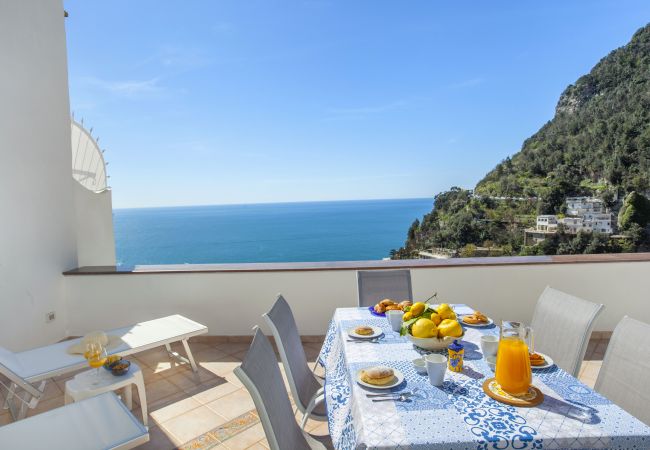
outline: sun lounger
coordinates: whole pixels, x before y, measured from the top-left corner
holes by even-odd
[[[80,341],[80,338],[20,352],[14,353],[0,347],[0,373],[8,378],[11,383],[4,407],[10,409],[15,419],[22,419],[26,413],[26,407],[35,408],[43,394],[46,380],[56,376],[63,375],[87,367],[87,362],[82,355],[68,353],[67,348]],[[191,365],[193,371],[197,372],[197,367],[189,347],[188,338],[208,333],[207,327],[180,315],[173,315],[117,329],[106,331],[106,335],[119,336],[124,343],[115,348],[109,349],[107,353],[126,356],[164,345],[171,356]],[[172,351],[170,344],[179,341],[183,344],[186,358]],[[15,411],[14,400],[19,395],[18,401],[21,403],[19,411]],[[15,392],[18,387],[25,391],[19,394]]]
[[[149,441],[148,431],[131,413],[115,394],[110,392],[45,412],[29,418],[0,427],[0,449],[24,449],[28,450],[45,449],[85,450],[130,449]]]

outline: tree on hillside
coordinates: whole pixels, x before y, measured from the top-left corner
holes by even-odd
[[[642,228],[646,227],[650,221],[650,200],[644,196],[634,191],[626,196],[623,205],[619,213],[618,219],[619,225],[622,230],[628,230],[633,224],[637,224]]]

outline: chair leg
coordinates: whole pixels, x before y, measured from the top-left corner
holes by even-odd
[[[134,381],[137,388],[139,399],[142,415],[142,419],[144,427],[148,427],[148,411],[146,395],[144,380],[143,376],[140,371],[135,377]]]
[[[10,407],[11,401],[13,398],[15,394],[15,390],[18,386],[16,384],[12,382],[9,388],[3,405],[3,409],[9,409]]]
[[[198,373],[198,369],[189,346],[187,339],[183,339],[182,342],[185,351],[193,371]]]

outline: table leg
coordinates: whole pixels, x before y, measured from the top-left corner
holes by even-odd
[[[132,410],[133,406],[132,401],[132,386],[129,384],[123,388],[124,398],[124,402],[128,409]]]
[[[139,373],[135,375],[134,381],[137,388],[142,415],[143,426],[148,427],[148,410],[147,403],[146,394],[143,375],[140,371]]]

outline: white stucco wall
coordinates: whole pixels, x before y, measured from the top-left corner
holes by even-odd
[[[59,0],[4,0],[0,4],[0,210],[0,345],[14,350],[18,350],[59,339],[66,335],[66,320],[64,294],[64,278],[60,271],[76,266],[76,251],[71,169],[68,85],[63,6]],[[49,324],[44,323],[47,311],[56,311],[57,319]]]
[[[112,193],[109,189],[99,193],[90,191],[75,181],[74,187],[76,218],[78,266],[115,265],[115,247],[112,209]]]
[[[281,292],[291,304],[302,335],[324,334],[335,307],[355,306],[357,301],[357,283],[355,270],[334,271],[158,274],[67,276],[70,329],[72,334],[82,334],[91,330],[109,328],[174,313],[180,313],[207,325],[212,335],[247,335],[254,324],[262,324],[261,314],[269,309],[277,293]],[[466,303],[476,307],[497,320],[504,319],[530,321],[537,298],[546,284],[607,306],[596,325],[596,330],[611,331],[625,313],[650,323],[650,279],[646,276],[650,269],[650,262],[571,264],[411,269],[415,299],[425,299],[437,291],[441,298],[451,303]]]

